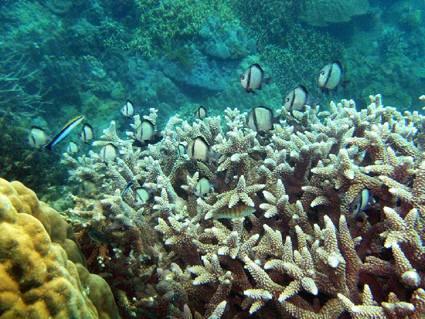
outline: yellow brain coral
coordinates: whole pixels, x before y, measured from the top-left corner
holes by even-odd
[[[103,279],[96,275],[89,274],[83,266],[84,260],[74,241],[70,238],[72,234],[68,225],[57,212],[44,203],[39,201],[34,193],[19,182],[9,183],[0,178],[0,319],[13,318],[82,318],[86,319],[95,318],[120,318],[109,287]]]

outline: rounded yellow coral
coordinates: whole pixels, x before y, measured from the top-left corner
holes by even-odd
[[[19,182],[10,183],[0,178],[0,318],[119,318],[109,286],[100,277],[88,273],[82,265],[84,259],[72,239],[69,227],[57,212],[44,203],[39,202],[35,194]],[[91,295],[95,296],[94,300],[89,299]],[[100,303],[99,298],[107,302]],[[79,273],[83,274],[80,279]]]

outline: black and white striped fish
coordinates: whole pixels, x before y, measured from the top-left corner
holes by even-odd
[[[70,142],[67,147],[66,152],[69,154],[75,154],[79,152],[79,148],[77,144],[73,141],[70,141]]]
[[[356,217],[366,210],[375,202],[369,190],[365,188],[359,193],[353,201],[350,206],[351,216],[355,218]]]
[[[195,117],[201,120],[205,118],[207,115],[207,109],[203,106],[199,106],[195,112]]]
[[[272,109],[269,108],[264,106],[258,106],[260,107],[256,107],[252,108],[250,112],[248,113],[247,122],[248,127],[255,131],[260,132],[266,132],[272,129],[273,127],[274,118]]]
[[[37,126],[32,126],[29,134],[28,139],[29,143],[32,147],[39,148],[43,146],[47,143],[47,135],[44,129],[41,128]]]
[[[265,78],[265,73],[261,66],[259,64],[255,63],[255,64],[250,65],[248,69],[245,72],[245,73],[240,76],[240,81],[243,88],[249,93],[254,93],[255,90],[260,90],[264,84],[268,83],[270,82],[270,78]]]
[[[82,128],[82,130],[80,134],[81,139],[84,143],[88,143],[92,140],[94,139],[94,133],[93,129],[91,125],[87,123],[85,123]]]
[[[341,63],[337,61],[326,65],[322,68],[319,74],[318,81],[318,85],[321,90],[326,92],[334,89],[339,85],[341,84],[343,76],[343,68]]]
[[[294,110],[301,111],[308,102],[309,96],[308,92],[305,86],[301,85],[299,85],[289,92],[285,98],[284,103],[285,108],[290,111]]]
[[[118,151],[117,147],[113,144],[111,143],[107,143],[109,144],[104,145],[100,151],[100,156],[102,160],[106,163],[114,161],[118,155]]]
[[[198,136],[190,142],[188,146],[187,151],[189,158],[193,159],[194,160],[207,161],[209,157],[210,153],[210,147],[207,141],[202,136]]]
[[[126,117],[132,117],[134,114],[134,104],[129,100],[128,99],[121,109],[121,113]]]
[[[137,139],[136,137],[132,145],[139,147],[144,147],[148,145],[149,144],[153,144],[158,142],[162,137],[162,136],[161,132],[156,130],[156,127],[154,123],[150,120],[145,118],[141,121],[140,125],[136,128],[136,133]]]

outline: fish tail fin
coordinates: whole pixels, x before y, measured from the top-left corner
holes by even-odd
[[[330,96],[330,90],[329,90],[325,88],[320,88],[321,93],[325,95],[326,96]]]
[[[47,151],[52,151],[53,150],[53,146],[51,142],[48,143],[43,146],[43,148],[49,150]]]

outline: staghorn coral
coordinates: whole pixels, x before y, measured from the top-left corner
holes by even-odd
[[[303,112],[280,108],[273,129],[265,134],[258,134],[247,127],[244,114],[237,110],[226,109],[224,121],[219,117],[210,117],[190,123],[173,116],[162,132],[163,140],[140,149],[131,145],[131,132],[124,138],[119,136],[113,126],[95,145],[101,146],[112,141],[119,147],[119,157],[106,165],[93,150],[85,160],[75,159],[81,166],[72,172],[71,180],[78,180],[83,168],[101,181],[102,196],[86,199],[91,194],[82,192],[77,197],[79,206],[68,214],[77,227],[83,221],[86,227],[80,227],[81,236],[87,245],[90,232],[101,232],[114,228],[120,236],[107,236],[102,245],[111,259],[104,259],[103,271],[115,279],[121,260],[110,253],[115,248],[132,252],[139,258],[126,260],[132,270],[118,272],[123,284],[115,282],[113,288],[130,318],[153,313],[183,317],[241,318],[250,315],[263,318],[421,318],[424,314],[424,233],[425,217],[423,187],[425,182],[423,150],[423,116],[416,113],[400,113],[395,109],[383,105],[381,96],[370,96],[371,104],[359,111],[353,100],[332,101],[325,111],[318,106],[306,108]],[[179,144],[186,146],[201,135],[211,147],[206,161],[192,160],[179,149]],[[130,179],[149,190],[150,198],[144,205],[132,200],[135,190],[119,199],[120,192]],[[215,191],[198,198],[195,191],[200,176],[208,178]],[[371,198],[360,212],[353,211],[353,205],[365,189]],[[133,243],[135,234],[140,238],[137,254]],[[239,207],[250,209],[250,214],[229,214],[240,212]],[[145,275],[143,280],[134,281],[130,278]],[[114,198],[121,205],[107,205]],[[81,216],[98,216],[94,221]],[[139,212],[136,219],[129,211]],[[128,215],[128,219],[119,219],[119,215]],[[132,240],[127,230],[132,229]]]
[[[101,277],[89,273],[84,267],[85,261],[75,243],[70,237],[70,227],[57,212],[44,203],[39,201],[34,193],[19,182],[10,183],[0,178],[0,275],[1,279],[0,290],[0,314],[1,318],[103,318],[119,318],[117,309],[109,287]]]

